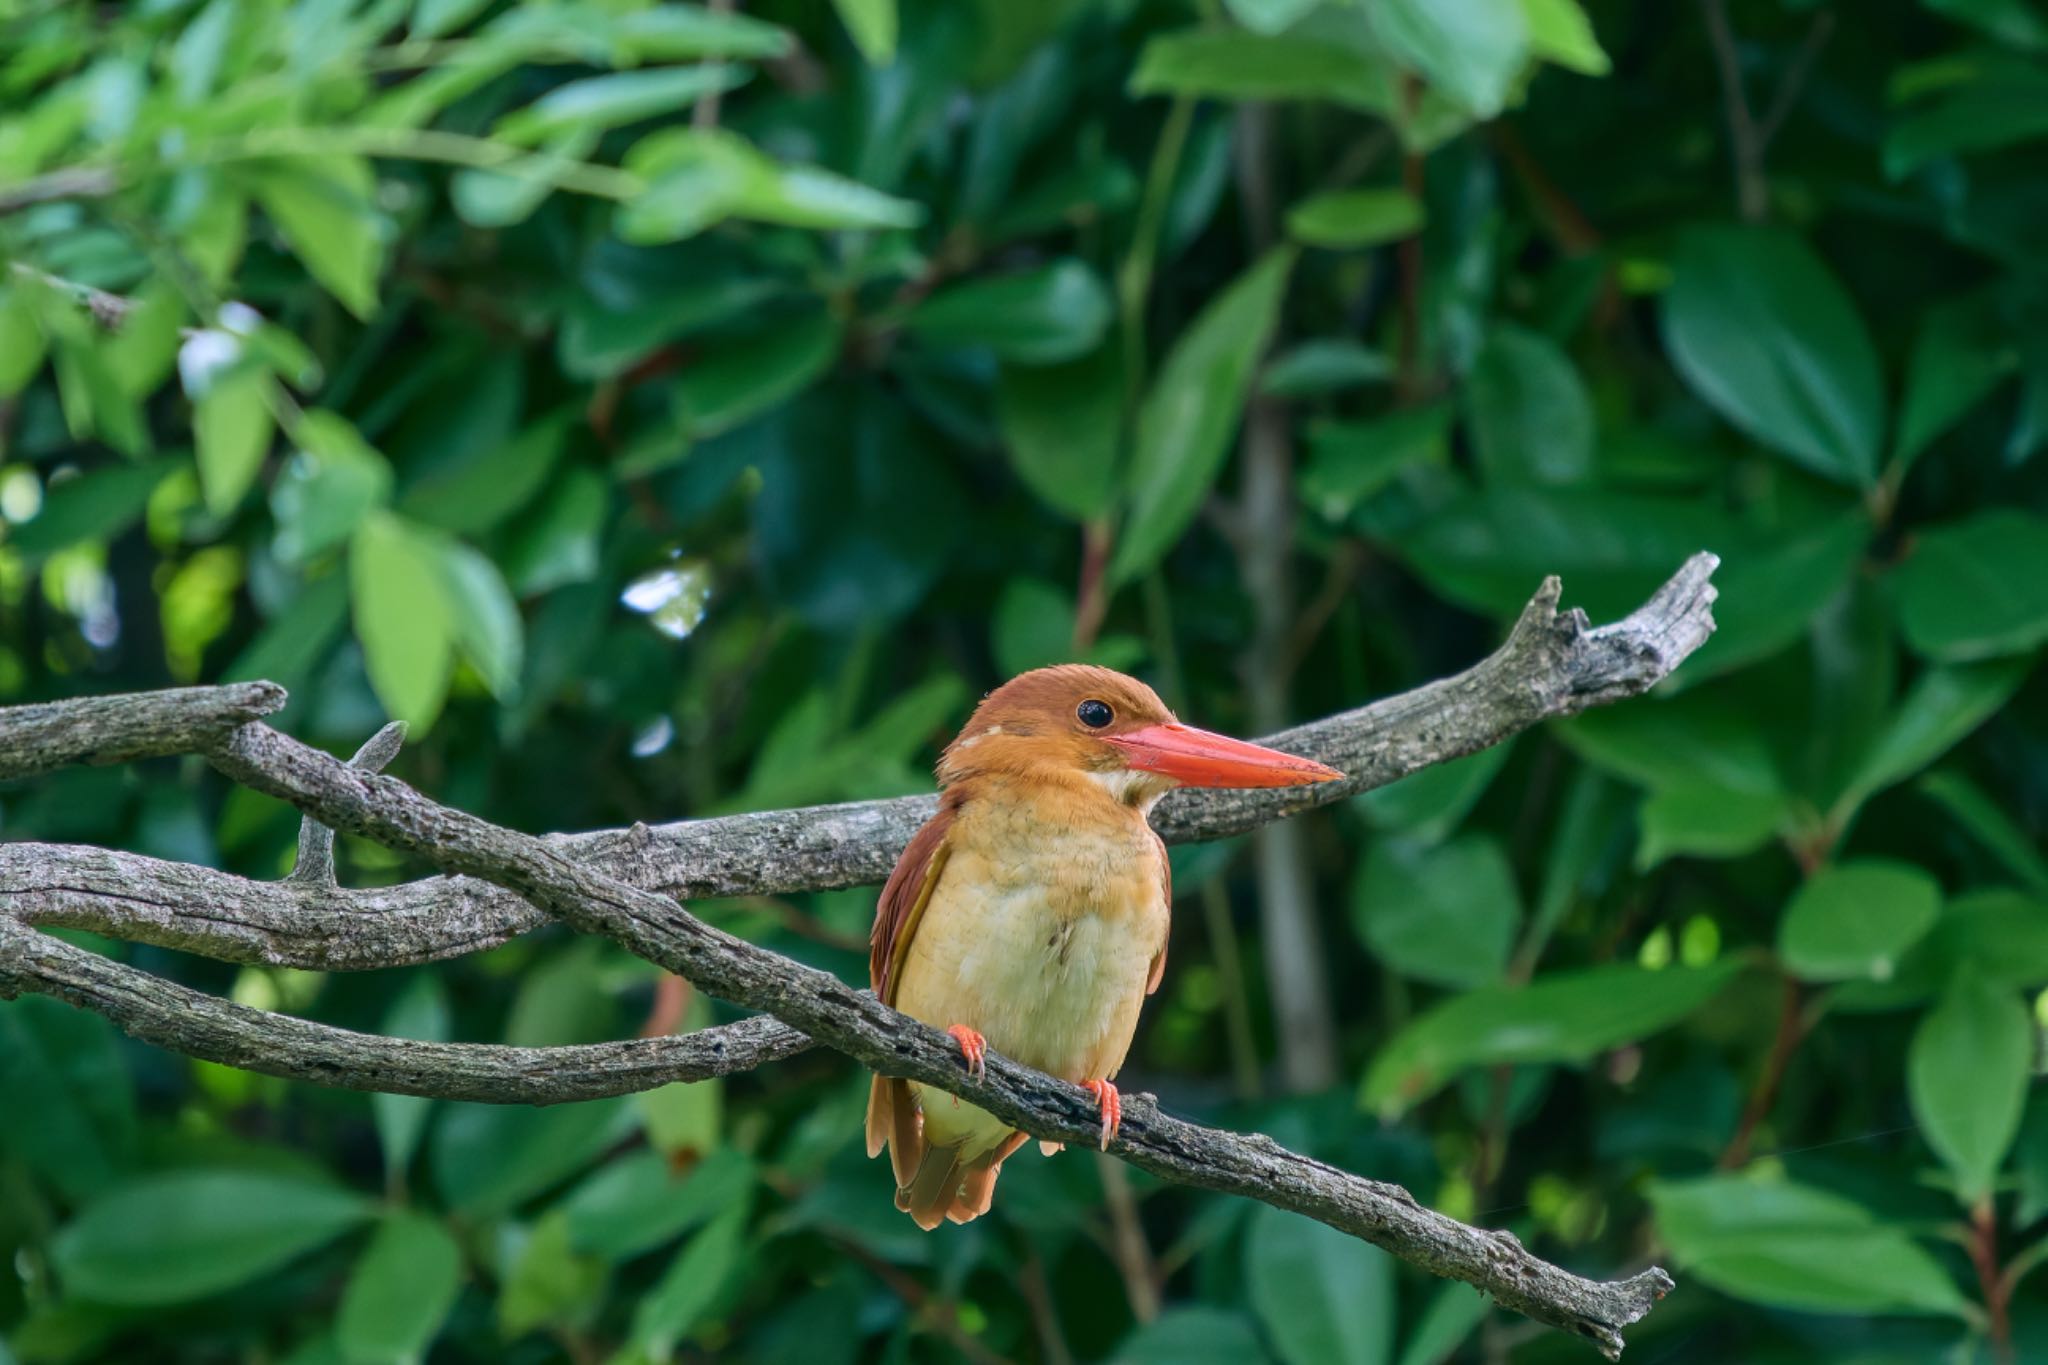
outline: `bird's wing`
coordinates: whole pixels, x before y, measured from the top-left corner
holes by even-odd
[[[955,817],[957,807],[948,802],[914,836],[903,851],[879,898],[871,939],[870,971],[872,984],[880,1000],[893,1006],[905,958],[948,857],[947,836]]]
[[[1170,917],[1173,900],[1171,867],[1166,846],[1155,830],[1153,836],[1158,851],[1163,903]],[[1146,989],[1146,995],[1154,994],[1161,983],[1167,955],[1167,943],[1163,940],[1150,965]]]

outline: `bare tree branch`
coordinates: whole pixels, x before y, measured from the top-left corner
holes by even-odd
[[[298,853],[288,881],[331,887],[337,885],[333,855],[334,831],[308,816],[302,818]],[[349,767],[368,772],[381,772],[398,753],[403,743],[407,727],[401,720],[386,724],[366,741],[349,761]]]
[[[1307,788],[1173,792],[1156,808],[1153,821],[1170,843],[1235,835],[1299,811],[1385,785],[1430,765],[1486,748],[1543,720],[1645,692],[1703,644],[1712,630],[1714,555],[1697,554],[1643,607],[1620,622],[1589,630],[1581,612],[1558,612],[1559,583],[1547,579],[1499,650],[1464,673],[1263,740],[1345,771],[1346,780]],[[395,887],[354,891],[297,883],[278,885],[136,855],[47,845],[0,845],[0,910],[30,923],[86,929],[237,961],[344,971],[409,965],[495,946],[545,923],[548,917],[512,894],[471,878],[430,878]],[[935,809],[935,797],[919,796],[555,836],[549,842],[569,856],[627,884],[689,898],[780,894],[881,882],[910,837]]]
[[[980,1078],[965,1072],[957,1045],[947,1034],[884,1006],[870,993],[706,925],[667,897],[628,885],[569,858],[547,841],[501,828],[431,801],[395,779],[362,773],[258,723],[252,723],[220,739],[207,755],[220,771],[243,785],[279,797],[327,823],[511,890],[582,931],[601,934],[720,998],[767,1013],[873,1069],[930,1084],[966,1099],[1036,1137],[1076,1145],[1095,1141],[1099,1119],[1089,1092],[991,1053]],[[1508,1232],[1485,1232],[1421,1207],[1400,1187],[1363,1179],[1291,1152],[1261,1136],[1240,1136],[1191,1124],[1164,1114],[1150,1096],[1127,1100],[1111,1153],[1169,1180],[1254,1198],[1323,1221],[1434,1271],[1473,1284],[1506,1307],[1588,1338],[1612,1359],[1623,1349],[1622,1328],[1642,1317],[1672,1285],[1660,1268],[1613,1284],[1586,1280],[1532,1256]]]
[[[836,979],[703,924],[669,895],[777,891],[878,881],[931,802],[913,799],[543,839],[503,829],[431,801],[400,782],[348,765],[252,721],[237,727],[220,689],[202,689],[140,698],[38,707],[30,725],[0,712],[0,742],[25,733],[35,743],[6,751],[27,773],[60,763],[172,752],[189,743],[234,781],[292,802],[308,819],[415,854],[452,875],[382,892],[342,892],[313,879],[276,886],[126,855],[25,844],[1,850],[0,985],[56,994],[109,1015],[140,1037],[238,1065],[380,1089],[489,1098],[570,1097],[560,1088],[599,1084],[589,1069],[717,1067],[728,1047],[779,1057],[817,1040],[873,1068],[954,1092],[1036,1136],[1075,1144],[1094,1140],[1098,1115],[1085,1091],[996,1056],[980,1078],[966,1075],[952,1039]],[[502,940],[551,916],[612,939],[713,994],[781,1020],[654,1042],[666,1051],[477,1048],[375,1039],[223,1004],[29,932],[27,924],[72,923],[242,960],[318,959],[327,965],[391,965]],[[1338,798],[1486,746],[1545,718],[1642,692],[1677,666],[1711,631],[1713,556],[1700,554],[1630,619],[1592,631],[1579,612],[1557,613],[1557,581],[1547,580],[1499,652],[1463,675],[1275,737],[1275,746],[1314,754],[1351,774],[1316,795]],[[1586,1280],[1531,1256],[1510,1234],[1475,1229],[1420,1207],[1403,1189],[1350,1175],[1259,1138],[1206,1129],[1171,1117],[1145,1096],[1128,1101],[1114,1155],[1173,1181],[1258,1199],[1318,1219],[1437,1272],[1472,1283],[1507,1307],[1590,1339],[1612,1360],[1622,1351],[1621,1329],[1642,1317],[1672,1285],[1661,1269],[1609,1284]],[[1168,838],[1213,838],[1322,803],[1300,793],[1187,793],[1160,808]],[[256,698],[273,710],[281,689]]]
[[[287,700],[284,689],[271,682],[247,683],[88,698],[0,709],[0,779],[30,776],[73,764],[114,764],[143,758],[196,752],[213,735],[279,710]]]
[[[0,997],[34,991],[101,1014],[138,1041],[239,1069],[345,1088],[458,1100],[544,1105],[609,1097],[742,1072],[814,1047],[808,1037],[765,1015],[681,1035],[574,1046],[530,1047],[430,1042],[368,1035],[223,1001],[66,943],[0,916]]]

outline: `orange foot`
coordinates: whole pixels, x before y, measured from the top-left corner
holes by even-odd
[[[985,1060],[987,1047],[984,1035],[968,1026],[956,1024],[946,1030],[959,1044],[971,1076],[978,1081],[985,1076]]]
[[[1118,1132],[1121,1120],[1121,1104],[1119,1092],[1116,1086],[1107,1079],[1080,1082],[1081,1087],[1094,1097],[1101,1113],[1100,1146],[1105,1151]]]

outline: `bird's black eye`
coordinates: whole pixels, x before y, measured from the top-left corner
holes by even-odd
[[[1082,702],[1077,709],[1077,716],[1080,721],[1091,728],[1103,728],[1110,724],[1114,718],[1114,712],[1109,705],[1099,700],[1090,699]]]

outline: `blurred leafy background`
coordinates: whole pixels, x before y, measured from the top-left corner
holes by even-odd
[[[1694,549],[1722,553],[1720,635],[1666,687],[1240,842],[1175,850],[1179,931],[1125,1079],[1191,1116],[1264,1131],[1601,1275],[1663,1257],[1683,1287],[1632,1335],[1631,1357],[1659,1363],[2048,1360],[2048,1110],[2037,1076],[2048,964],[2048,695],[2032,668],[2048,629],[2048,19],[2032,0],[1743,0],[1638,6],[1614,0],[756,0],[742,9],[614,0],[158,0],[0,4],[0,702],[267,676],[291,688],[288,729],[346,751],[391,714],[414,726],[396,771],[444,800],[527,830],[565,829],[912,791],[975,695],[1017,669],[1082,656],[1141,672],[1197,722],[1257,734],[1453,671],[1483,653],[1547,572],[1598,619],[1629,609]],[[324,1092],[148,1051],[61,1004],[0,1004],[0,1358],[26,1362],[776,1361],[1576,1361],[1590,1354],[1312,1222],[1155,1183],[1084,1153],[1012,1161],[993,1218],[926,1237],[890,1208],[886,1172],[858,1150],[864,1078],[823,1053],[723,1082],[540,1112]],[[436,969],[349,976],[235,968],[118,944],[105,950],[246,1003],[409,1036],[563,1044],[704,1023],[720,1013],[610,946],[551,932]],[[185,762],[70,772],[0,792],[5,837],[97,843],[274,877],[289,867],[296,817]],[[872,890],[698,906],[720,924],[859,981]],[[375,846],[342,841],[349,885],[417,874]]]

